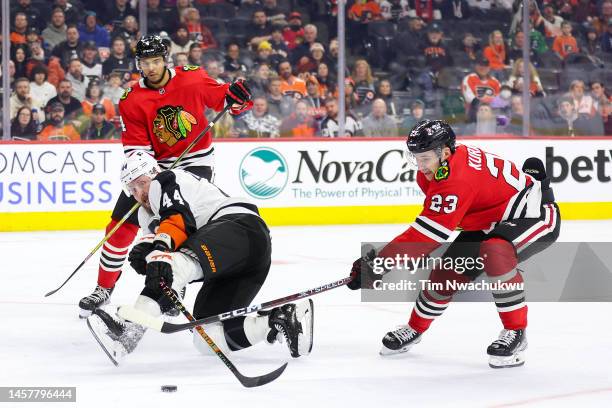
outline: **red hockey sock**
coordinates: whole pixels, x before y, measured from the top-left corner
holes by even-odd
[[[99,264],[98,285],[107,288],[113,288],[121,273],[121,269],[127,257],[129,247],[138,233],[139,227],[133,224],[127,223],[123,223],[102,247]],[[106,234],[118,223],[113,218],[106,228]]]
[[[512,330],[525,329],[527,325],[527,313],[528,309],[525,300],[522,275],[517,267],[517,258],[515,250],[511,243],[501,238],[493,238],[483,242],[481,248],[480,255],[484,260],[485,271],[491,283],[496,284],[504,284],[508,286],[493,291],[493,295],[499,315],[505,329]]]

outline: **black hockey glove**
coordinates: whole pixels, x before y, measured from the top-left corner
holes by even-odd
[[[363,289],[372,289],[374,281],[381,279],[381,275],[376,274],[373,269],[373,263],[376,256],[376,251],[372,248],[362,257],[356,260],[353,264],[350,274],[350,276],[354,279],[346,285],[352,290]]]
[[[246,104],[252,99],[251,91],[245,81],[241,79],[238,79],[231,84],[228,89],[226,93],[226,98],[227,104],[231,106],[235,104],[241,106]]]
[[[172,253],[156,250],[147,255],[146,261],[147,259],[146,273],[145,286],[155,293],[161,293],[161,289],[160,284],[163,279],[167,286],[171,286],[173,281],[172,260]]]
[[[136,245],[132,249],[129,254],[128,259],[131,266],[137,273],[142,275],[146,275],[146,258],[153,250],[153,240],[154,236],[151,234],[142,237]]]

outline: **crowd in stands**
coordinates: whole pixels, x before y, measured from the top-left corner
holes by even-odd
[[[217,138],[338,137],[338,98],[344,98],[347,113],[344,126],[347,136],[389,137],[405,135],[419,119],[445,119],[462,135],[523,134],[523,122],[529,114],[531,135],[579,136],[584,135],[612,135],[610,94],[607,89],[612,75],[612,0],[539,0],[529,3],[529,36],[522,31],[522,1],[505,0],[352,0],[347,2],[347,63],[344,95],[339,95],[336,77],[339,45],[337,38],[337,0],[139,0],[147,2],[147,33],[160,35],[169,45],[171,66],[199,65],[220,83],[246,77],[254,95],[254,108],[240,117],[227,116],[213,129]],[[119,138],[120,121],[117,107],[124,90],[140,78],[132,53],[140,36],[137,0],[11,0],[10,107],[1,111],[10,115],[12,138],[18,140],[102,140]],[[523,46],[528,46],[530,83],[524,84]],[[530,107],[524,107],[522,93],[528,88]]]

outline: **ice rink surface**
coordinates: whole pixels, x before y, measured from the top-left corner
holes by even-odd
[[[361,304],[359,293],[340,288],[315,296],[315,346],[310,356],[291,361],[283,376],[271,384],[255,389],[244,389],[216,356],[204,357],[194,349],[189,331],[169,335],[148,331],[138,348],[118,368],[112,365],[88,331],[85,321],[78,319],[77,301],[93,289],[97,274],[97,253],[65,288],[48,299],[42,295],[60,284],[102,238],[101,230],[74,232],[0,233],[2,276],[0,283],[0,386],[77,386],[77,403],[53,403],[53,407],[267,407],[430,407],[611,407],[612,399],[612,305],[605,303],[533,303],[529,305],[528,354],[524,367],[494,371],[487,366],[486,348],[502,328],[493,303],[454,303],[409,353],[385,359],[377,355],[382,335],[407,320],[413,304],[385,303]],[[347,275],[361,241],[386,241],[404,229],[402,225],[362,225],[358,226],[273,228],[273,268],[256,301],[265,301],[337,280]],[[290,359],[285,345],[261,345],[229,355],[244,375],[261,375]],[[575,222],[564,222],[560,241],[612,241],[612,221]],[[113,304],[132,303],[142,287],[142,277],[126,269],[112,297]],[[185,303],[191,308],[198,287],[190,285]],[[167,394],[159,391],[162,384],[178,385],[177,393]],[[1,403],[0,407],[42,405]]]

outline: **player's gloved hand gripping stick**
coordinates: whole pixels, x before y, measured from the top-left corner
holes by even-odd
[[[132,207],[123,217],[105,236],[77,267],[59,287],[45,294],[45,297],[52,295],[61,289],[82,267],[104,244],[135,211],[140,207],[140,203],[136,203]],[[232,108],[228,103],[223,110],[217,114],[213,120],[209,122],[207,126],[187,147],[170,167],[170,170],[176,167],[180,163],[184,156],[190,152],[191,150],[205,135],[223,116],[227,112]]]

